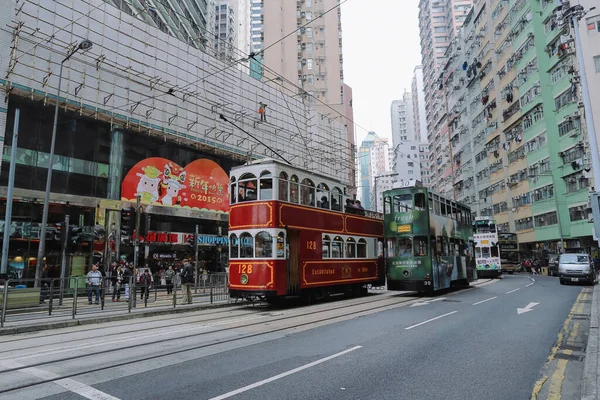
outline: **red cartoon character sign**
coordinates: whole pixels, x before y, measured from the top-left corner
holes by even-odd
[[[121,197],[122,201],[135,201],[137,196],[141,196],[142,203],[175,207],[184,207],[194,209],[227,213],[229,209],[229,196],[228,189],[229,177],[221,167],[212,160],[204,159],[195,160],[184,168],[167,159],[155,157],[142,160],[133,167],[122,182]]]

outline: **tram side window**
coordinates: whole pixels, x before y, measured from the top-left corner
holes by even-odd
[[[328,209],[330,209],[330,202],[329,197],[330,195],[328,186],[322,183],[320,183],[317,187],[317,204],[319,208]]]
[[[354,239],[353,238],[349,238],[347,239],[346,248],[346,258],[356,258],[356,243]]]
[[[391,197],[387,196],[384,200],[384,214],[390,214],[392,210],[392,206]]]
[[[394,196],[394,212],[407,212],[411,210],[412,208],[412,195],[410,194],[401,194]]]
[[[414,255],[417,256],[427,256],[427,237],[415,237],[414,240]]]
[[[261,231],[256,235],[255,240],[255,258],[271,258],[273,255],[272,247],[273,245],[273,240],[272,235],[265,231]]]
[[[341,211],[342,207],[342,192],[338,187],[334,187],[332,192],[331,195],[331,209],[337,211]]]
[[[240,258],[253,258],[254,253],[253,250],[254,244],[254,240],[252,236],[248,233],[245,232],[241,234],[239,239],[240,243]]]
[[[260,200],[273,200],[273,180],[270,172],[265,171],[261,173],[260,180]]]
[[[441,211],[441,215],[443,216],[447,216],[447,210],[446,203],[445,199],[440,199]]]
[[[278,185],[278,199],[281,201],[288,201],[288,177],[286,173],[285,172],[281,172],[279,176]]]
[[[238,200],[239,202],[255,200],[257,199],[257,192],[256,194],[257,186],[257,182],[256,177],[252,174],[243,174],[238,182]]]
[[[236,234],[231,234],[230,237],[230,247],[229,245],[230,253],[230,258],[238,258],[239,256],[239,243],[238,238]]]
[[[450,254],[448,238],[444,237],[437,237],[438,251],[438,255],[446,257]]]
[[[436,215],[441,215],[441,208],[439,196],[435,195],[437,196],[434,196],[434,211]]]
[[[322,240],[322,259],[331,258],[331,238],[327,235],[325,235]]]
[[[343,258],[344,252],[344,243],[343,239],[339,236],[336,236],[333,240],[331,248],[331,258]]]
[[[282,232],[280,232],[277,237],[277,249],[276,247],[277,254],[277,258],[285,258],[285,234]]]
[[[301,205],[315,206],[315,190],[314,183],[310,179],[306,178],[301,181]]]
[[[295,203],[299,203],[299,198],[298,177],[294,175],[292,175],[290,179],[290,202]]]
[[[360,258],[367,258],[367,243],[365,239],[359,239],[357,243],[357,257]]]
[[[233,177],[231,178],[230,187],[230,202],[231,204],[235,204],[236,203],[237,195],[236,197],[237,191],[236,181],[235,177]]]
[[[414,206],[415,210],[420,211],[424,211],[426,208],[425,194],[423,193],[416,193],[414,199]]]
[[[430,193],[428,199],[429,212],[432,213],[434,212],[434,203],[433,198]]]
[[[498,246],[494,246],[492,247],[491,248],[491,256],[494,257],[499,257],[499,253]]]
[[[452,203],[452,214],[451,218],[456,219],[454,220],[459,220],[457,212],[457,208],[455,203]]]
[[[412,239],[410,238],[397,238],[397,247],[396,249],[397,257],[411,257],[412,255]]]
[[[395,253],[396,245],[396,239],[394,238],[388,238],[387,241],[386,252],[387,250],[387,257],[391,258],[395,258],[396,256],[396,251]]]

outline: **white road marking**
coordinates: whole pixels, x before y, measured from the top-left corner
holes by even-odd
[[[459,311],[453,311],[430,319],[414,325],[405,328],[405,330],[409,330],[414,328],[425,324],[439,319],[456,313]]]
[[[506,294],[509,294],[517,291],[521,288],[516,288],[516,289],[506,292]]]
[[[244,387],[235,390],[216,397],[209,399],[212,400],[221,400],[226,399],[255,388],[296,373],[320,364],[359,349],[363,346],[356,346],[351,348],[305,365],[280,374]]]
[[[5,361],[1,363],[9,368],[14,368],[25,367],[18,370],[20,372],[26,373],[41,379],[48,380],[54,380],[54,383],[69,391],[91,400],[120,400],[120,399],[98,390],[90,386],[70,378],[66,378],[60,379],[60,375],[34,367],[27,367],[13,361]]]
[[[522,308],[517,308],[518,315],[528,312],[533,311],[533,307],[541,303],[534,302],[530,302],[526,307]]]
[[[432,300],[428,300],[423,302],[419,302],[413,303],[410,307],[422,306],[427,305],[433,302],[441,301],[447,299],[442,297],[443,298],[437,298]]]
[[[488,301],[489,301],[493,300],[497,298],[497,296],[493,296],[495,297],[489,298],[472,304],[475,305],[476,305],[484,303]]]
[[[526,285],[525,287],[528,287],[534,284],[534,282],[531,283]]]

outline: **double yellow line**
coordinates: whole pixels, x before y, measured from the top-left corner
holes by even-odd
[[[585,305],[584,302],[589,298],[589,293],[582,290],[578,296],[569,313],[558,336],[555,344],[551,350],[546,363],[543,369],[546,370],[551,362],[555,359],[557,353],[560,351],[561,354],[569,355],[573,354],[572,350],[566,349],[561,350],[566,335],[569,334],[566,340],[566,344],[573,344],[578,334],[580,323],[574,322],[570,330],[573,315],[582,313]],[[533,400],[537,400],[540,393],[545,383],[550,379],[550,385],[547,400],[561,400],[562,385],[564,380],[566,367],[568,363],[568,359],[558,359],[556,367],[551,377],[545,375],[540,378],[534,386],[531,398]]]

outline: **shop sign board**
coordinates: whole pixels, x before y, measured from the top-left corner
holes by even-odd
[[[151,157],[138,162],[127,174],[122,183],[121,190],[121,201],[136,202],[137,195],[141,197],[141,203],[146,204],[187,208],[205,211],[228,213],[229,209],[229,178],[226,172],[214,161],[207,159],[198,159],[183,167],[167,159],[158,157]]]

